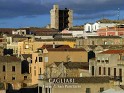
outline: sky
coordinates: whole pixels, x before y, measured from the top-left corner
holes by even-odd
[[[50,24],[50,11],[53,7],[54,4],[58,4],[60,9],[69,8],[67,9],[72,9],[74,14],[73,15],[73,25],[82,25],[88,22],[94,22],[97,20],[104,18],[116,20],[119,18],[119,19],[124,19],[124,0],[0,0],[0,28],[11,28],[30,27],[43,27],[49,24]],[[118,16],[119,14],[119,17]]]

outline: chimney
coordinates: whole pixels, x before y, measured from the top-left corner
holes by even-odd
[[[53,48],[55,48],[55,42],[53,42]]]

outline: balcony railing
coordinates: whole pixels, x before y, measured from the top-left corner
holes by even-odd
[[[122,82],[122,76],[112,76],[111,79],[113,79],[113,80]]]

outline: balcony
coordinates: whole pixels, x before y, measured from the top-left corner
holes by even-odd
[[[122,76],[111,76],[110,78],[113,80],[122,82]]]

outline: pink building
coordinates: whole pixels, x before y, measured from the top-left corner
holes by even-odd
[[[106,27],[108,28],[102,28],[97,30],[98,37],[99,36],[120,36],[124,35],[124,28],[110,27]]]

